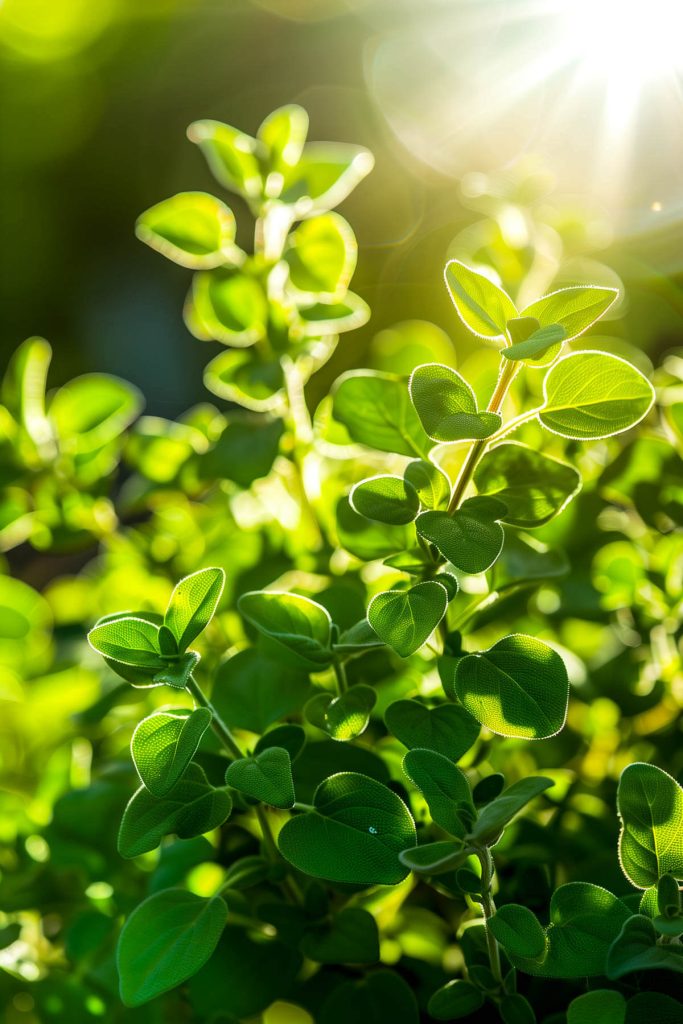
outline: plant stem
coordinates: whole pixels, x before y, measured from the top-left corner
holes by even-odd
[[[206,708],[211,712],[212,718],[211,723],[212,727],[223,743],[228,751],[236,758],[241,758],[244,756],[233,734],[227,725],[220,716],[213,705],[201,689],[191,674],[187,684],[187,688],[198,704]]]
[[[339,660],[335,658],[333,664],[337,685],[338,694],[341,695],[347,691],[348,686],[344,664]]]
[[[259,823],[261,829],[263,842],[268,859],[272,862],[279,861],[279,853],[265,810],[261,805],[257,805],[256,812]]]
[[[496,981],[502,986],[503,982],[499,948],[497,940],[490,930],[489,921],[496,911],[495,904],[491,892],[494,869],[493,859],[489,847],[484,847],[476,850],[482,869],[482,905],[485,921],[486,936],[491,970]]]

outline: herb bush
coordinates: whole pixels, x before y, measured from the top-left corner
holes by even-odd
[[[243,199],[255,221],[253,253],[237,247],[235,216],[222,199],[192,191],[164,200],[139,217],[138,238],[194,274],[183,316],[196,338],[224,345],[205,367],[205,387],[228,407],[201,404],[175,422],[144,416],[137,389],[107,375],[85,374],[44,398],[51,349],[41,338],[23,343],[6,373],[2,396],[2,547],[48,553],[57,568],[43,595],[10,574],[1,577],[5,777],[0,990],[24,1020],[343,1022],[500,1021],[507,1023],[681,1021],[677,991],[683,966],[683,793],[678,783],[682,538],[680,357],[673,354],[652,382],[634,364],[582,336],[616,303],[616,289],[576,283],[516,304],[477,260],[449,259],[444,280],[461,323],[482,346],[459,370],[429,356],[437,330],[424,322],[396,327],[400,368],[344,372],[311,415],[304,387],[333,354],[341,334],[365,323],[369,309],[349,288],[357,257],[353,231],[334,209],[372,168],[372,156],[360,147],[307,142],[306,112],[290,105],[267,117],[255,138],[211,120],[188,129],[220,185]],[[22,764],[34,787],[23,791],[10,783]],[[405,375],[404,347],[425,355]]]

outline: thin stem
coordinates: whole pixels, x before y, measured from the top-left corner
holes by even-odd
[[[337,686],[338,694],[341,695],[347,691],[348,686],[344,664],[340,660],[336,659],[333,662],[333,666],[335,674]]]
[[[503,982],[500,954],[498,943],[489,926],[489,921],[496,911],[495,905],[491,891],[494,869],[493,859],[489,847],[484,847],[476,850],[482,869],[482,905],[485,921],[486,936],[491,970],[496,981],[502,986]]]
[[[268,859],[272,862],[277,862],[280,856],[265,810],[261,805],[256,805],[256,812],[262,834],[263,843],[265,848]]]
[[[201,689],[192,675],[189,676],[187,688],[198,704],[206,708],[211,712],[212,718],[211,723],[212,727],[223,743],[228,751],[236,758],[242,758],[244,755],[230,729],[220,716],[213,705]]]

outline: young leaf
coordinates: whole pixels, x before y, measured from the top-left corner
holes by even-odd
[[[403,379],[392,375],[369,371],[353,371],[341,376],[334,385],[332,410],[334,419],[345,426],[352,441],[382,451],[421,458],[428,453],[432,445],[423,428],[411,402]]]
[[[478,722],[462,707],[451,704],[445,704],[429,709],[417,700],[399,700],[389,705],[385,713],[385,722],[390,732],[409,749],[423,748],[437,752],[455,762],[475,743],[479,735],[480,729]]]
[[[204,372],[204,383],[208,390],[227,401],[235,402],[247,409],[263,412],[278,408],[281,404],[284,385],[284,376],[280,360],[274,359],[264,362],[255,348],[242,349],[238,348],[223,351],[206,365]]]
[[[481,810],[472,832],[472,838],[475,842],[490,844],[496,842],[506,825],[531,801],[554,784],[551,779],[541,776],[532,776],[515,782],[496,797]]]
[[[518,443],[503,443],[487,452],[480,461],[474,473],[474,482],[480,494],[496,497],[508,507],[502,521],[512,525],[527,528],[543,525],[562,511],[581,488],[581,475],[571,466]]]
[[[212,714],[206,708],[200,707],[191,712],[163,712],[155,713],[142,720],[134,731],[131,743],[131,752],[136,769],[144,786],[157,798],[164,797],[180,779],[195,753],[202,737],[211,722]]]
[[[457,838],[462,839],[468,832],[476,816],[468,783],[465,774],[447,758],[431,750],[415,748],[406,754],[403,761],[403,769],[405,773],[422,793],[428,805],[432,819],[443,829]]]
[[[230,797],[225,789],[211,787],[202,768],[191,761],[179,783],[159,801],[143,786],[132,796],[124,812],[118,835],[118,847],[120,855],[129,859],[156,848],[166,834],[174,834],[183,839],[201,835],[217,827],[224,822],[230,813],[232,805]]]
[[[461,1019],[469,1016],[477,1011],[484,1003],[484,993],[472,984],[465,980],[458,979],[449,982],[434,993],[431,997],[428,1004],[428,1012],[433,1019],[449,1021]]]
[[[372,687],[362,684],[358,684],[334,699],[331,694],[319,694],[308,702],[305,710],[308,720],[328,733],[335,741],[347,741],[360,736],[368,726],[371,712],[377,700],[377,693]]]
[[[535,959],[541,958],[545,952],[546,938],[545,933],[534,913],[525,906],[514,904],[506,904],[498,909],[494,915],[489,919],[488,926],[495,938],[509,953],[526,958]]]
[[[233,761],[227,768],[225,778],[226,783],[243,794],[274,807],[289,808],[293,806],[295,799],[290,756],[286,749],[279,747],[271,747],[252,757],[248,757]]]
[[[443,585],[434,581],[424,581],[405,591],[385,591],[374,596],[368,607],[368,620],[378,636],[398,654],[405,658],[416,652],[424,644],[445,614],[448,603],[447,590]]]
[[[514,633],[496,643],[487,651],[467,655],[458,661],[455,674],[455,692],[464,706],[476,719],[499,735],[541,739],[554,735],[563,727],[567,713],[569,682],[563,660],[552,648],[535,638]]]
[[[515,305],[507,294],[487,277],[469,268],[457,260],[451,260],[445,266],[445,281],[459,317],[467,328],[477,336],[487,338],[501,338],[505,333],[507,321],[518,316]]]
[[[413,847],[401,852],[399,856],[402,863],[413,872],[420,874],[435,875],[452,871],[461,865],[468,857],[469,851],[460,841],[444,840]]]
[[[189,126],[187,133],[190,140],[199,145],[211,170],[218,182],[226,188],[241,195],[248,200],[259,199],[263,190],[263,183],[259,161],[261,145],[258,141],[231,126],[209,119],[195,122]]]
[[[224,588],[225,574],[222,568],[204,568],[182,579],[173,590],[163,623],[171,632],[177,641],[179,652],[184,652],[192,641],[204,630],[213,617]]]
[[[168,889],[150,896],[137,907],[126,921],[120,935],[117,951],[117,964],[120,980],[121,1001],[128,1007],[136,1007],[181,984],[198,971],[213,953],[227,920],[228,910],[224,900],[219,897],[207,899],[180,889]]]
[[[356,266],[357,248],[354,234],[347,222],[336,213],[328,213],[303,222],[289,237],[283,257],[289,268],[289,282],[299,293],[326,297],[328,301],[343,298]]]
[[[294,653],[299,661],[309,669],[319,670],[330,664],[332,657],[330,648],[331,638],[331,620],[328,612],[322,605],[304,596],[274,591],[253,591],[245,594],[239,599],[238,606],[241,612],[260,632],[276,641]]]
[[[327,923],[313,926],[303,937],[300,947],[305,956],[317,963],[344,964],[365,964],[376,963],[379,959],[379,937],[377,924],[371,913],[361,908],[348,907],[342,910]]]
[[[329,777],[318,786],[313,799],[315,811],[296,816],[286,823],[279,834],[278,843],[282,855],[295,867],[309,875],[335,882],[361,885],[396,884],[404,879],[408,872],[398,860],[398,852],[416,844],[415,825],[409,812],[402,800],[384,785],[367,776],[353,772],[343,772]]]
[[[404,471],[404,478],[407,484],[411,485],[417,493],[420,502],[426,509],[439,509],[447,506],[451,492],[451,484],[445,473],[432,463],[424,460],[416,460],[408,463]]]
[[[288,104],[275,110],[264,119],[257,132],[257,137],[267,149],[267,162],[271,171],[281,172],[297,163],[301,156],[308,131],[309,120],[306,110],[297,104]]]
[[[666,969],[683,975],[683,947],[670,943],[664,946],[657,943],[658,935],[650,918],[640,915],[634,915],[624,922],[621,932],[611,945],[607,956],[605,972],[610,979],[617,979],[636,971]]]
[[[619,357],[602,352],[586,351],[567,355],[553,365],[544,380],[544,404],[539,412],[540,422],[552,432],[568,438],[584,440],[600,439],[625,431],[636,425],[646,416],[653,404],[655,396],[653,387],[644,375],[632,365]]]
[[[531,366],[545,365],[554,359],[560,349],[562,341],[566,339],[566,329],[557,323],[535,329],[525,338],[516,342],[502,350],[502,355],[509,360],[527,360]],[[536,318],[521,318],[520,320],[508,322],[508,330],[514,341],[512,327],[513,323],[525,323],[529,321],[538,324]]]
[[[347,144],[310,143],[305,146],[298,163],[284,174],[284,182],[280,198],[281,202],[291,206],[293,219],[302,219],[330,210],[339,204],[374,167],[374,158],[368,150],[361,147]]]
[[[521,317],[534,317],[543,329],[558,325],[565,330],[565,341],[571,341],[584,332],[605,314],[618,297],[618,289],[591,285],[579,285],[561,289],[542,297],[523,309],[521,313]]]
[[[94,650],[106,657],[126,665],[158,671],[164,667],[159,648],[158,639],[159,627],[149,621],[133,616],[124,615],[96,624],[88,634],[88,641]]]
[[[61,452],[77,456],[86,456],[119,439],[126,429],[136,418],[143,408],[144,400],[140,392],[130,384],[113,376],[97,373],[88,373],[75,378],[57,390],[49,405],[48,418],[59,440]]]
[[[456,371],[442,364],[432,363],[417,367],[410,378],[409,387],[410,397],[426,433],[434,440],[441,442],[487,438],[500,427],[501,419],[499,415],[487,412],[478,413],[475,395],[470,386]]]
[[[575,998],[569,1005],[567,1011],[567,1024],[611,1024],[625,1024],[627,1004],[621,993],[610,989],[595,989]]]
[[[211,195],[201,192],[183,192],[159,203],[149,209],[139,217],[136,226],[137,237],[149,246],[180,265],[193,269],[209,269],[231,261],[235,250],[234,244],[236,225],[233,213],[226,205]]]
[[[678,913],[681,909],[681,892],[677,881],[673,874],[664,874],[659,879],[657,886],[657,906],[660,914],[666,915],[672,912]]]
[[[356,329],[366,323],[370,315],[369,307],[359,296],[347,290],[343,297],[330,302],[320,300],[308,305],[298,306],[299,325],[304,337],[316,339],[322,334],[339,333]]]
[[[506,506],[496,498],[481,496],[468,499],[452,514],[440,511],[428,511],[420,514],[416,521],[416,529],[423,538],[436,546],[442,555],[457,568],[464,572],[474,574],[486,571],[496,561],[503,547],[504,531],[497,520],[505,516]]]
[[[413,521],[418,514],[420,503],[417,493],[411,484],[399,477],[388,475],[379,475],[360,482],[352,490],[348,498],[355,511],[371,520],[392,525],[404,525]]]
[[[634,886],[644,889],[656,883],[662,875],[669,874],[683,880],[683,789],[670,775],[652,764],[636,763],[627,766],[621,774],[617,794],[617,806],[622,826],[619,839],[619,855],[622,869]]]
[[[185,318],[188,329],[200,340],[215,340],[234,347],[247,347],[255,344],[265,334],[268,311],[267,299],[261,285],[256,279],[231,269],[218,268],[210,271],[200,271],[194,275],[191,291],[185,307]]]

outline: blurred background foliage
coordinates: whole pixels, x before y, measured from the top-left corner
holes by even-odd
[[[587,160],[581,108],[567,114],[562,146],[546,128],[556,95],[554,88],[516,115],[505,95],[506,79],[486,91],[492,125],[472,126],[464,111],[482,86],[469,51],[476,35],[514,62],[515,39],[496,4],[430,2],[418,5],[380,0],[99,0],[5,0],[0,9],[2,275],[2,364],[8,366],[0,425],[3,494],[0,593],[0,842],[0,996],[9,1022],[179,1019],[180,1004],[127,1012],[116,1003],[115,923],[147,892],[186,878],[195,892],[212,892],[231,853],[204,842],[176,843],[134,865],[118,858],[115,824],[134,784],[127,746],[142,704],[149,712],[169,697],[131,689],[103,671],[82,640],[96,616],[127,607],[163,610],[175,579],[203,565],[222,565],[229,575],[222,610],[207,637],[203,665],[208,674],[248,640],[233,603],[238,593],[279,580],[356,619],[388,573],[367,572],[335,535],[334,504],[350,485],[379,466],[366,451],[350,462],[320,458],[314,502],[324,539],[302,503],[295,461],[267,425],[240,433],[208,463],[232,413],[202,386],[203,368],[220,346],[192,339],[181,316],[189,274],[136,241],[132,228],[141,211],[181,190],[220,191],[184,131],[196,118],[215,118],[254,134],[266,113],[286,102],[301,103],[311,115],[310,137],[365,145],[375,154],[375,170],[342,205],[360,247],[353,288],[372,308],[370,322],[345,336],[305,391],[314,411],[339,373],[360,365],[405,374],[424,360],[456,364],[482,395],[491,390],[497,356],[477,347],[457,322],[440,274],[447,256],[490,267],[510,293],[526,301],[554,287],[584,281],[619,286],[623,297],[589,345],[620,353],[654,378],[660,407],[637,432],[586,447],[543,442],[579,461],[585,489],[562,517],[535,533],[534,543],[563,547],[572,571],[541,569],[542,586],[515,591],[490,620],[484,607],[472,624],[482,646],[514,627],[557,642],[569,659],[573,693],[567,730],[536,744],[482,740],[465,767],[520,777],[540,767],[561,782],[552,831],[539,819],[519,822],[500,851],[502,894],[544,913],[553,884],[587,878],[622,894],[627,888],[616,859],[615,779],[630,760],[651,760],[680,778],[683,767],[680,739],[682,566],[683,302],[680,239],[680,161],[650,157],[658,137],[652,124],[615,171]],[[421,1001],[462,962],[441,915],[402,888],[367,899],[382,925],[382,961],[400,965]],[[104,432],[88,419],[88,392],[58,391],[50,412],[60,448],[18,426],[16,346],[36,333],[52,341],[49,391],[84,373],[113,373],[133,386],[109,384],[113,414]],[[380,679],[377,715],[396,697],[439,689],[431,663],[402,663],[383,652],[357,661],[358,680]],[[298,986],[284,960],[265,1004],[255,981],[231,1016],[273,1024],[310,1019],[269,1003],[285,994],[314,1015],[322,997],[311,982]],[[247,672],[231,681],[233,726],[257,734],[270,724],[248,700]],[[394,776],[399,753],[377,717],[358,748],[377,742]],[[237,244],[250,250],[252,227],[244,202],[230,195],[238,226]],[[295,713],[309,692],[306,681],[289,679],[283,715]],[[41,343],[30,348],[33,382],[48,374],[49,348]],[[302,791],[322,771],[312,755],[298,770]],[[321,415],[316,425],[324,456],[333,448]],[[560,983],[547,1020],[567,1002]],[[538,395],[541,375],[527,374],[527,387]],[[502,572],[515,579],[514,546]],[[496,134],[495,104],[507,130]],[[541,443],[531,424],[523,439]],[[264,972],[255,946],[254,975]],[[452,924],[468,911],[456,903]]]

